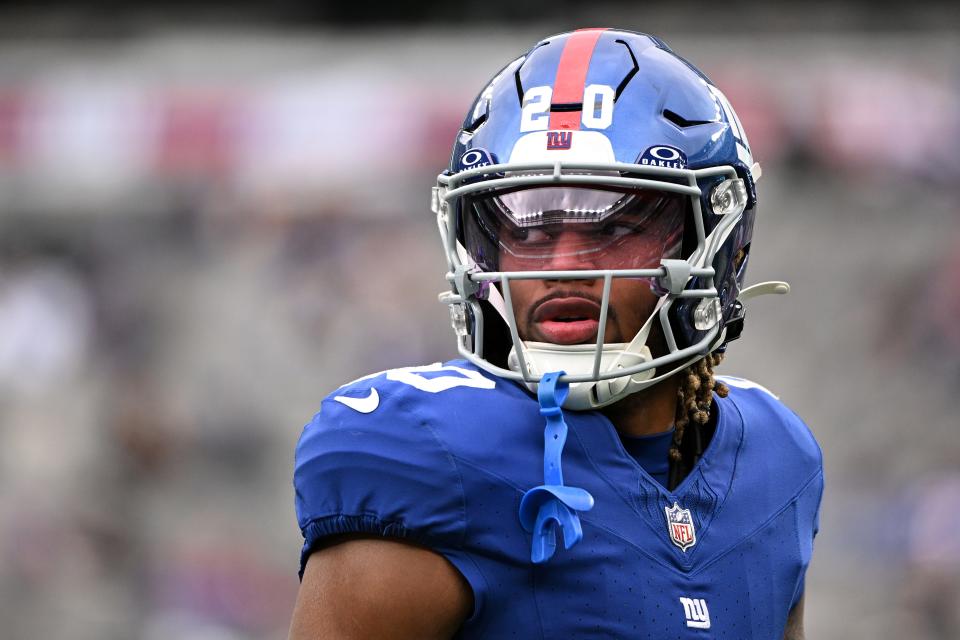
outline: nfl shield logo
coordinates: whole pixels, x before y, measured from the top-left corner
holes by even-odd
[[[696,536],[691,514],[688,509],[681,509],[676,501],[672,508],[665,506],[665,510],[670,537],[674,544],[678,546],[684,552],[696,543]]]

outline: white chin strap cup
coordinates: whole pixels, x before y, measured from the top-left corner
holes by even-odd
[[[544,374],[556,371],[563,371],[571,375],[584,375],[592,372],[596,353],[596,344],[564,345],[536,342],[524,342],[522,347],[526,366],[530,375],[538,378]],[[571,383],[568,396],[562,407],[573,410],[593,410],[610,404],[644,387],[643,383],[655,376],[655,370],[651,369],[637,374],[597,381]],[[600,364],[600,373],[607,373],[613,370],[630,368],[650,361],[653,357],[648,347],[644,345],[636,352],[629,350],[632,345],[625,343],[611,343],[603,345]],[[508,367],[515,371],[521,371],[515,345],[508,355]],[[537,382],[523,382],[533,393],[537,393],[538,386]]]

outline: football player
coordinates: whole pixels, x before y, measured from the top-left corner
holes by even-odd
[[[585,29],[545,39],[497,73],[470,108],[432,199],[448,264],[450,291],[440,296],[450,309],[460,360],[393,370],[360,379],[333,392],[301,435],[295,462],[296,510],[303,537],[300,590],[291,631],[292,638],[801,638],[805,573],[811,557],[823,484],[820,450],[805,424],[758,383],[713,375],[727,344],[742,334],[745,301],[760,293],[786,293],[786,283],[769,282],[744,289],[760,173],[734,110],[710,80],[655,37],[621,30]]]

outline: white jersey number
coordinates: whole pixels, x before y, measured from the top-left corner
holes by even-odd
[[[439,362],[430,365],[404,368],[391,370],[386,372],[387,379],[409,385],[426,392],[437,393],[458,387],[469,387],[483,389],[495,389],[495,382],[476,371],[451,365],[443,365]],[[421,374],[434,374],[448,371],[449,375],[434,375],[426,376]]]

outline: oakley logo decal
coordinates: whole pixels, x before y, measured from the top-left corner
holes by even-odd
[[[687,163],[687,159],[684,153],[680,150],[670,146],[660,145],[648,148],[641,156],[639,162],[642,165],[682,169],[686,168]]]

